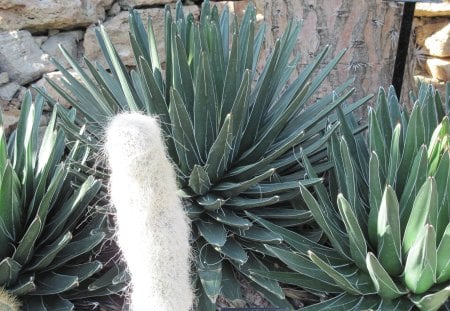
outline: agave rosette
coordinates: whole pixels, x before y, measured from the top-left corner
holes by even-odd
[[[112,235],[106,213],[93,205],[93,201],[102,186],[101,182],[90,177],[79,183],[75,169],[70,167],[70,161],[81,161],[86,151],[75,146],[65,160],[64,132],[56,129],[56,112],[52,116],[44,134],[40,139],[39,132],[44,101],[39,95],[33,103],[30,92],[27,92],[22,103],[20,118],[16,130],[7,138],[0,126],[0,289],[5,293],[2,297],[13,296],[22,306],[22,310],[72,310],[97,304],[105,297],[121,291],[128,285],[124,267],[120,267],[112,261],[108,265],[99,255],[102,246]]]
[[[339,136],[334,134],[330,141],[330,155],[334,163],[334,170],[329,179],[328,189],[322,184],[317,184],[310,190],[300,184],[303,198],[328,239],[327,245],[319,245],[295,233],[255,217],[265,227],[275,233],[280,234],[292,249],[266,245],[267,250],[286,264],[293,271],[281,270],[272,272],[252,270],[253,274],[304,287],[312,291],[330,294],[330,300],[305,308],[304,310],[411,310],[415,308],[428,311],[449,308],[448,299],[450,295],[450,155],[448,145],[450,125],[446,110],[434,88],[423,85],[410,114],[401,108],[392,87],[387,94],[381,89],[379,93],[376,108],[369,111],[369,123],[366,140],[361,134],[353,135],[353,119],[341,116],[342,125]],[[317,175],[307,158],[302,157],[310,177],[314,179]]]
[[[332,165],[327,161],[326,142],[337,126],[337,114],[333,112],[352,94],[351,81],[337,88],[334,93],[315,101],[314,94],[344,53],[340,53],[315,73],[326,54],[327,48],[297,77],[291,77],[299,59],[291,57],[300,29],[300,22],[291,21],[283,35],[277,42],[261,71],[257,70],[265,29],[263,24],[257,29],[255,8],[249,4],[240,24],[225,9],[220,16],[216,6],[211,7],[208,0],[202,6],[200,20],[196,21],[192,14],[185,16],[181,3],[177,3],[175,17],[167,5],[165,12],[165,67],[160,62],[151,20],[146,28],[135,10],[130,12],[130,40],[137,66],[129,72],[120,59],[102,25],[95,31],[111,72],[86,60],[89,75],[66,54],[72,66],[80,75],[82,82],[78,82],[68,71],[58,65],[65,77],[63,87],[49,81],[79,112],[72,123],[67,116],[68,112],[47,96],[48,101],[57,106],[63,127],[70,138],[83,140],[94,152],[99,152],[102,128],[110,117],[122,110],[140,111],[159,116],[166,139],[168,153],[176,166],[179,184],[187,211],[193,222],[193,242],[197,259],[196,268],[200,296],[199,310],[212,310],[219,294],[231,301],[242,299],[239,285],[234,274],[238,272],[250,280],[253,286],[275,304],[289,306],[278,282],[250,274],[252,268],[266,269],[267,264],[260,255],[262,243],[280,244],[282,237],[254,223],[244,213],[250,209],[255,215],[284,227],[300,226],[311,221],[311,213],[298,200],[300,183],[306,186],[320,182],[319,178],[304,180],[305,170],[299,163],[299,151],[303,152],[318,172],[326,171]],[[364,103],[366,98],[342,108],[344,115]],[[79,135],[82,125],[84,129],[83,135]]]

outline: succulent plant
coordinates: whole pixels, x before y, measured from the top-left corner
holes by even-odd
[[[71,165],[71,161],[79,161],[85,154],[84,148],[79,148],[75,145],[69,155],[65,155],[64,132],[56,129],[56,111],[52,116],[43,136],[38,135],[44,101],[40,95],[32,102],[31,93],[27,92],[22,103],[20,118],[16,129],[7,139],[0,125],[0,309],[5,310],[17,310],[18,305],[22,306],[21,310],[74,310],[90,304],[91,309],[95,301],[123,290],[127,286],[126,273],[112,261],[108,264],[100,259],[102,244],[111,238],[112,232],[109,227],[106,213],[94,205],[93,201],[101,186],[101,182],[91,177],[79,183],[76,171]]]
[[[260,254],[262,243],[280,244],[282,237],[254,223],[244,214],[246,210],[283,227],[298,227],[311,221],[311,213],[299,201],[299,184],[308,185],[320,182],[320,178],[303,180],[305,171],[297,156],[301,150],[319,173],[327,170],[331,165],[327,159],[326,142],[337,126],[336,107],[342,106],[344,115],[365,103],[366,98],[349,105],[342,105],[352,93],[350,81],[336,88],[333,93],[316,99],[316,91],[345,52],[339,53],[324,66],[319,66],[327,53],[326,48],[295,78],[292,74],[299,61],[299,57],[291,57],[300,29],[300,22],[291,21],[260,70],[258,61],[264,37],[264,24],[257,29],[255,8],[249,3],[240,25],[225,9],[220,16],[217,8],[204,1],[198,22],[192,14],[185,16],[181,3],[177,3],[175,17],[167,5],[165,12],[165,64],[160,63],[151,19],[146,30],[137,11],[130,11],[130,40],[137,66],[129,72],[120,59],[103,27],[96,28],[97,39],[111,71],[86,59],[87,73],[66,53],[68,60],[81,77],[81,83],[61,66],[57,65],[65,77],[64,86],[48,81],[79,112],[72,121],[66,116],[70,113],[41,91],[50,103],[57,107],[62,125],[69,137],[81,140],[95,152],[100,153],[103,128],[108,119],[121,111],[139,111],[159,117],[169,156],[176,166],[180,191],[193,227],[193,244],[197,259],[195,267],[199,297],[199,310],[212,310],[218,296],[222,295],[230,301],[242,299],[236,273],[250,280],[252,285],[274,304],[289,306],[278,283],[249,273],[250,269],[264,269],[273,264]],[[102,171],[101,165],[96,167],[97,173]]]
[[[327,236],[327,244],[320,245],[256,216],[252,217],[269,230],[282,236],[290,249],[266,245],[268,252],[280,259],[291,271],[284,269],[277,271],[250,271],[256,275],[303,287],[312,291],[328,294],[330,299],[318,304],[304,308],[303,310],[411,310],[416,308],[430,311],[450,308],[448,301],[450,294],[450,158],[449,145],[450,125],[447,113],[449,107],[444,107],[439,96],[432,87],[423,85],[410,113],[401,107],[391,87],[387,95],[382,88],[379,93],[376,108],[369,111],[369,124],[366,139],[360,134],[353,136],[353,119],[341,116],[340,135],[334,135],[330,140],[330,155],[334,163],[333,173],[329,177],[328,190],[324,184],[317,184],[310,190],[300,184],[302,196],[317,222]],[[307,158],[302,157],[310,178],[316,178],[317,174]]]

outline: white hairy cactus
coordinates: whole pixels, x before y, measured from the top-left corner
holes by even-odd
[[[190,247],[189,242],[190,222],[177,195],[176,175],[167,155],[158,121],[154,118],[135,113],[116,115],[107,129],[105,146],[111,169],[111,200],[117,211],[118,242],[128,266],[131,277],[132,288],[131,295],[131,307],[133,311],[157,310],[162,311],[186,311],[191,309],[194,297],[190,279]]]
[[[19,311],[20,309],[20,304],[16,298],[1,287],[0,288],[0,310],[5,311]]]

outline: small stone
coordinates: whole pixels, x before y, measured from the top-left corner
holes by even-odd
[[[118,2],[115,2],[112,6],[107,12],[107,16],[115,16],[120,13],[121,9],[121,8]]]
[[[0,85],[3,85],[9,82],[9,76],[7,72],[1,72],[0,75]]]
[[[0,99],[8,101],[12,100],[21,87],[18,83],[14,82],[13,82],[0,86]]]
[[[416,27],[415,31],[416,35],[416,44],[423,47],[424,52],[430,55],[440,57],[450,57],[450,23],[446,22],[441,22],[439,23],[432,23],[426,24],[422,26]]]
[[[2,124],[6,135],[9,135],[16,127],[20,117],[20,111],[18,108],[9,106],[3,106],[2,104],[2,120],[3,124]]]
[[[33,38],[36,43],[40,48],[44,42],[48,39],[48,36],[33,36]]]
[[[434,79],[437,79],[443,81],[450,81],[450,59],[433,58],[429,58],[426,62],[427,63],[427,67],[430,73]]]

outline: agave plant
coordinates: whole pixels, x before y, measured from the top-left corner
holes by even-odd
[[[22,305],[22,310],[74,310],[75,305],[78,309],[95,302],[90,298],[100,301],[102,297],[117,293],[125,288],[127,283],[124,269],[113,263],[104,265],[98,254],[105,241],[111,238],[112,232],[108,225],[107,215],[91,203],[102,186],[101,182],[90,177],[79,184],[76,170],[70,167],[70,161],[79,161],[87,152],[75,145],[65,161],[64,132],[56,129],[56,111],[52,116],[44,135],[40,140],[39,129],[44,101],[41,95],[33,102],[29,91],[24,98],[17,128],[7,140],[0,125],[0,301],[0,309],[5,310],[16,310],[12,306]]]
[[[329,190],[322,184],[316,184],[311,191],[300,185],[303,198],[328,239],[327,245],[320,245],[292,232],[254,216],[265,228],[282,236],[291,249],[266,245],[267,251],[285,263],[293,271],[250,271],[256,275],[300,286],[310,290],[336,296],[324,302],[308,307],[303,310],[411,310],[416,308],[429,311],[450,308],[448,301],[450,294],[450,160],[449,145],[450,123],[440,98],[431,87],[423,86],[410,114],[402,109],[391,87],[387,96],[383,89],[379,92],[376,109],[370,111],[367,144],[361,135],[352,136],[352,119],[342,117],[340,136],[334,135],[330,141],[330,155],[334,163],[334,169],[329,181]],[[302,157],[310,178],[316,178],[317,174],[307,158]]]
[[[236,272],[249,279],[254,287],[274,304],[288,306],[278,282],[250,274],[249,269],[266,269],[272,263],[263,261],[258,249],[265,243],[281,244],[281,236],[252,223],[244,212],[249,209],[256,215],[284,227],[297,227],[311,221],[311,213],[295,199],[299,197],[299,183],[305,186],[318,183],[320,178],[304,180],[305,170],[298,160],[297,153],[301,150],[319,173],[330,167],[326,151],[326,141],[336,128],[338,116],[333,109],[342,105],[352,93],[349,82],[337,88],[334,93],[316,100],[314,93],[345,52],[340,53],[316,74],[316,70],[326,54],[327,48],[297,77],[291,77],[299,58],[290,59],[301,27],[299,22],[291,21],[259,72],[258,61],[266,27],[256,27],[256,11],[250,3],[240,24],[225,9],[220,16],[216,5],[212,9],[208,0],[202,4],[200,20],[196,21],[192,14],[185,16],[181,3],[177,2],[175,18],[167,5],[165,12],[165,64],[160,64],[151,19],[146,28],[136,10],[130,12],[130,40],[137,66],[130,71],[124,66],[102,26],[95,31],[110,70],[86,60],[88,71],[84,70],[63,50],[71,65],[82,77],[79,83],[67,70],[55,63],[65,76],[64,86],[48,81],[57,91],[79,111],[73,121],[68,117],[69,113],[41,91],[51,104],[57,106],[62,125],[70,139],[80,139],[96,153],[100,153],[103,128],[110,117],[121,111],[139,111],[159,117],[166,140],[168,152],[177,170],[180,193],[193,224],[193,243],[196,255],[196,272],[200,295],[199,310],[215,310],[214,304],[219,294],[231,301],[241,299],[240,287],[235,276]],[[367,98],[341,108],[345,114],[362,105]],[[96,172],[107,172],[103,167],[97,167]]]

